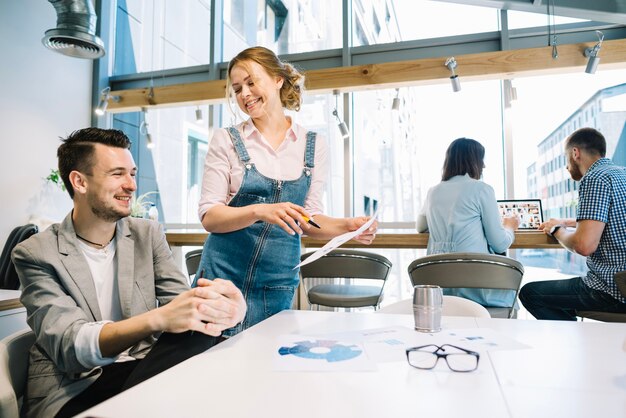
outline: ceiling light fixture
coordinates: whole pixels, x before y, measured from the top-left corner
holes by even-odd
[[[151,135],[149,131],[149,126],[147,121],[146,120],[147,115],[147,111],[144,107],[142,110],[143,114],[143,119],[140,125],[140,135],[145,135],[146,137],[146,146],[149,150],[154,148],[154,143]]]
[[[399,110],[400,106],[399,91],[399,89],[396,89],[396,95],[393,100],[392,103],[392,110],[396,111]]]
[[[200,124],[203,123],[204,119],[203,118],[203,114],[202,109],[198,106],[195,112],[196,123]]]
[[[334,111],[332,113],[336,118],[338,122],[338,127],[342,136],[343,139],[346,139],[350,137],[350,132],[346,124],[339,116],[337,108],[338,108],[338,104],[339,90],[334,90],[333,93],[335,96],[335,100],[336,102]]]
[[[506,79],[503,80],[503,84],[504,104],[506,108],[512,108],[512,102],[517,101],[517,93],[516,89],[512,84],[512,80]]]
[[[597,35],[599,40],[594,47],[585,49],[584,54],[588,59],[587,65],[585,71],[586,73],[590,74],[594,74],[600,61],[600,57],[597,56],[601,48],[602,43],[604,38],[603,32],[596,30]]]
[[[461,90],[460,79],[459,81],[458,75],[454,72],[457,67],[457,63],[454,57],[449,57],[445,62],[445,66],[450,70],[452,74],[450,77],[451,82],[452,86],[454,92],[457,92]]]
[[[115,102],[120,102],[121,98],[120,96],[112,95],[110,93],[112,89],[108,86],[101,90],[99,102],[97,106],[94,110],[95,114],[99,116],[104,115],[108,106],[109,99]]]

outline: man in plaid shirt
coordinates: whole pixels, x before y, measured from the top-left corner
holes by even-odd
[[[573,180],[580,181],[577,219],[552,219],[541,224],[539,229],[556,238],[562,246],[571,251],[587,257],[588,272],[586,276],[563,280],[541,281],[529,283],[522,287],[519,297],[525,308],[537,319],[564,320],[576,320],[575,311],[594,311],[626,313],[626,298],[620,292],[612,278],[616,272],[626,270],[626,168],[614,164],[606,157],[606,141],[601,133],[591,128],[582,128],[573,133],[566,141],[565,150],[568,160],[567,168]]]

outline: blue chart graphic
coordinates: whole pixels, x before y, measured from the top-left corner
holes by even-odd
[[[316,340],[312,341],[304,341],[296,342],[293,347],[282,347],[278,350],[280,355],[294,355],[302,358],[320,360],[325,360],[328,362],[335,362],[349,360],[354,358],[362,354],[362,350],[354,345],[344,345],[332,340]]]

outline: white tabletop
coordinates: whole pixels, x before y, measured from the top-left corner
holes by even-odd
[[[14,290],[0,289],[0,311],[3,311],[13,309],[20,308],[25,310],[19,300],[21,294],[21,290]]]
[[[584,323],[443,317],[443,329],[488,328],[528,346],[523,349],[482,352],[479,368],[472,373],[453,373],[441,364],[435,369],[426,371],[412,368],[404,361],[379,363],[376,371],[348,372],[294,372],[276,371],[271,360],[282,334],[312,335],[401,325],[412,327],[412,316],[365,313],[342,313],[299,311],[285,311],[223,343],[85,412],[82,416],[109,417],[294,417],[455,417],[626,417],[626,353],[623,348],[626,331],[626,324]]]

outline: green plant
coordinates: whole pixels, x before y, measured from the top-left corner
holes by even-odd
[[[44,179],[47,181],[56,185],[56,186],[61,188],[61,190],[66,191],[66,189],[59,172],[58,169],[51,169],[50,174]]]
[[[147,200],[148,196],[154,194],[159,194],[155,191],[151,191],[140,195],[139,196],[133,195],[131,206],[131,216],[140,218],[144,218],[151,205],[155,203],[151,201]]]

